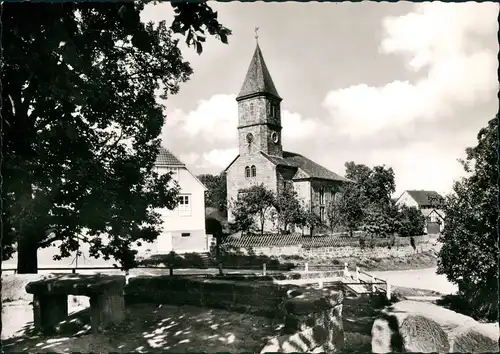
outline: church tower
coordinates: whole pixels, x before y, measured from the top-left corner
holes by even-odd
[[[260,151],[270,155],[282,157],[283,153],[281,137],[281,113],[280,104],[282,100],[278,94],[264,60],[260,47],[259,48],[258,42],[247,72],[243,85],[239,94],[236,99],[238,103],[238,119],[239,155],[255,154]]]

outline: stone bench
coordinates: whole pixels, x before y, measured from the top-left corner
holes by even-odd
[[[117,324],[123,321],[125,317],[124,288],[126,282],[124,276],[58,274],[53,277],[26,284],[26,292],[34,295],[33,302],[34,326],[45,334],[53,333],[56,326],[68,318],[68,295],[85,296],[90,298],[91,327],[94,333],[113,324]]]

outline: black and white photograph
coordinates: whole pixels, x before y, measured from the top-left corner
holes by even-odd
[[[474,353],[499,352],[499,78],[499,4],[495,2],[455,2],[143,1],[82,1],[4,1],[1,5],[1,215],[1,344],[5,352],[179,353],[183,352],[226,353]]]

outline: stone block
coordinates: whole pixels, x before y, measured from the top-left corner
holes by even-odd
[[[58,324],[66,320],[68,316],[68,304],[67,295],[60,295],[34,294],[33,304],[34,326],[42,331],[43,334],[48,335],[54,333]]]
[[[282,335],[271,339],[260,352],[283,352],[287,353],[300,351],[301,352],[328,352],[332,353],[340,351],[344,346],[344,334],[342,320],[342,308],[343,296],[341,292],[324,289],[305,289],[294,289],[288,292],[288,298],[285,302],[285,324]]]
[[[453,341],[452,340],[450,351],[457,353],[490,353],[499,352],[499,333],[498,328],[491,324],[479,324],[475,326],[465,325],[460,327],[455,330]]]
[[[120,324],[125,318],[125,305],[123,293],[118,293],[113,291],[109,291],[96,295],[90,297],[91,317],[91,324],[93,332],[97,332],[110,326]]]
[[[103,327],[121,322],[125,317],[125,311],[123,291],[125,284],[125,276],[86,275],[58,274],[53,277],[33,282],[26,285],[26,292],[34,294],[33,310],[34,312],[34,323],[35,327],[40,329],[47,334],[54,332],[58,324],[67,320],[68,314],[68,295],[86,296],[90,297],[92,327],[96,331]]]
[[[429,353],[431,352],[444,353],[448,352],[450,348],[447,335],[439,325],[434,321],[423,316],[406,313],[391,312],[389,313],[383,313],[374,321],[371,333],[372,337],[371,347],[373,353],[406,352],[422,352]]]

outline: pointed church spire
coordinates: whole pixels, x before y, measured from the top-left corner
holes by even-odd
[[[257,41],[255,52],[251,61],[243,84],[239,94],[235,100],[239,101],[246,98],[263,94],[266,95],[270,95],[280,100],[281,99],[275,87],[270,74],[264,61],[263,56]]]

